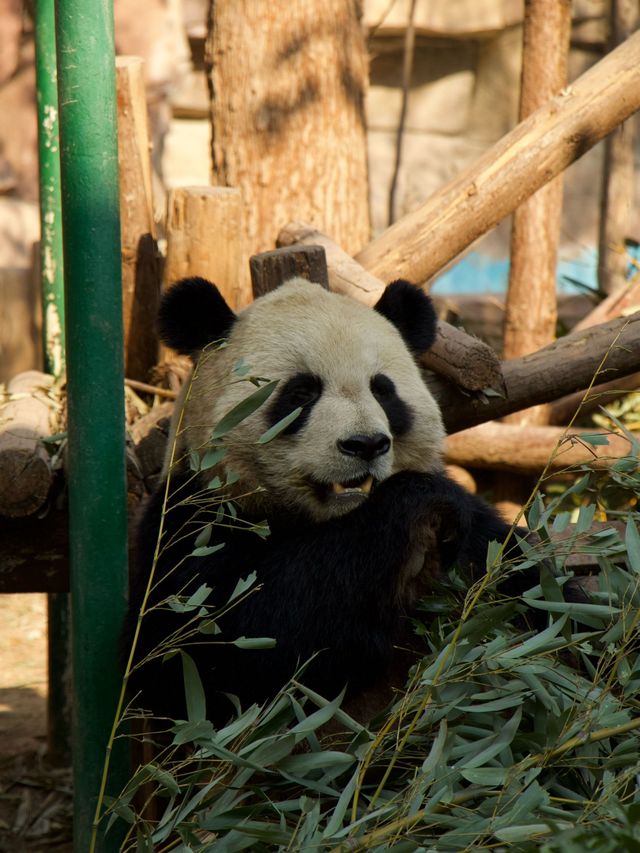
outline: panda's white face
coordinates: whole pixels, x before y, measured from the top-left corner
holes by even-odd
[[[215,424],[242,399],[256,390],[252,384],[234,379],[233,368],[242,360],[252,374],[280,382],[268,402],[224,437],[226,467],[240,475],[242,493],[260,486],[263,490],[253,498],[256,510],[299,510],[317,522],[344,514],[366,500],[374,485],[400,470],[432,471],[441,468],[441,452],[444,435],[440,412],[398,330],[385,317],[359,303],[298,279],[291,281],[258,300],[237,317],[224,349],[202,353],[183,417],[182,449],[205,449]],[[257,444],[264,431],[301,405],[302,414],[269,444]]]

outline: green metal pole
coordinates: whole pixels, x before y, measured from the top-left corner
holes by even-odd
[[[35,8],[35,32],[39,165],[40,215],[40,275],[43,327],[44,370],[55,376],[60,376],[64,369],[64,292],[58,110],[54,0],[37,0]],[[70,616],[69,595],[65,593],[52,593],[47,596],[48,630],[48,755],[53,764],[66,765],[70,759],[70,711],[68,677],[70,662]]]
[[[118,663],[118,639],[126,607],[127,565],[123,349],[113,9],[112,0],[56,0],[56,27],[61,160],[68,396],[68,469],[74,696],[73,755],[74,793],[74,851],[82,853],[92,850],[91,836],[105,753],[122,683]],[[129,774],[125,742],[121,740],[111,759],[108,793],[117,794]],[[118,850],[118,836],[100,830],[97,850]]]
[[[39,162],[40,216],[41,228],[40,253],[40,270],[43,310],[44,363],[46,372],[58,377],[62,373],[65,358],[64,345],[64,295],[59,140],[54,0],[36,0],[35,29]]]

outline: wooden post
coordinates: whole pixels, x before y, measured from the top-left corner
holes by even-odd
[[[562,176],[558,175],[514,211],[511,245],[511,264],[505,316],[504,358],[517,357],[539,349],[554,340],[557,315],[556,271],[562,201]],[[566,84],[571,11],[571,0],[525,0],[524,40],[520,108],[520,121],[524,120],[559,92]]]
[[[534,352],[555,339],[557,316],[556,273],[562,207],[562,177],[561,173],[533,195],[514,211],[511,241],[511,265],[505,312],[503,357],[508,359]],[[554,96],[566,85],[571,15],[571,0],[525,0],[525,11],[520,108],[520,121],[524,120]],[[541,406],[515,413],[507,420],[521,424],[542,424],[548,420],[547,407]]]
[[[636,33],[500,140],[466,170],[431,196],[423,205],[391,226],[356,255],[356,260],[370,272],[385,282],[401,277],[419,283],[426,282],[476,239],[491,229],[537,190],[547,183],[640,108],[640,33]]]
[[[116,59],[116,77],[118,112],[118,149],[120,200],[124,337],[125,351],[125,376],[140,380],[148,379],[150,369],[157,363],[158,347],[153,319],[157,312],[160,284],[160,265],[154,225],[150,160],[150,147],[143,73],[143,59],[132,56],[121,56]]]
[[[629,236],[630,218],[634,196],[634,122],[628,121],[617,127],[605,141],[604,164],[603,168],[599,236],[598,280],[601,291],[610,294],[624,285],[628,262],[624,240]],[[638,0],[610,0],[610,26],[609,49],[615,48],[631,35],[638,26]]]
[[[167,254],[164,275],[164,287],[168,287],[178,279],[189,276],[200,276],[215,282],[231,308],[238,310],[251,303],[251,293],[242,232],[242,201],[239,189],[223,187],[191,187],[174,188],[169,195],[167,210]]]
[[[306,245],[289,248],[280,248],[270,252],[261,253],[250,258],[250,267],[254,299],[273,290],[281,284],[293,277],[302,277],[327,289],[329,288],[328,279],[327,262],[324,248],[319,245]]]

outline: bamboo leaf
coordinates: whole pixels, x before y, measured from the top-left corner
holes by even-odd
[[[210,540],[213,528],[212,524],[208,522],[202,529],[196,538],[195,543],[195,547],[200,547],[207,546]]]
[[[609,440],[606,434],[599,433],[580,433],[579,438],[583,441],[594,446],[607,445],[609,444]]]
[[[627,521],[625,535],[625,543],[630,567],[636,574],[640,573],[640,534],[631,514],[629,514]]]
[[[276,640],[272,638],[258,638],[254,637],[248,638],[242,635],[232,642],[236,647],[244,649],[264,649],[276,647]]]
[[[523,657],[530,656],[544,650],[549,647],[551,640],[555,639],[562,630],[569,618],[569,614],[565,612],[562,616],[545,629],[527,640],[508,651],[504,652],[500,655],[501,660],[514,660]],[[526,599],[528,604],[534,604],[534,601]],[[548,602],[538,602],[545,605]],[[565,601],[561,603],[565,606]]]
[[[460,770],[466,770],[478,768],[485,764],[496,756],[511,743],[519,727],[522,716],[522,709],[519,707],[513,716],[491,740],[492,741],[477,754],[460,765]]]
[[[278,384],[278,380],[274,380],[261,386],[254,392],[244,399],[234,407],[218,422],[213,431],[211,437],[214,441],[222,437],[262,406],[275,390]]]
[[[227,603],[229,603],[237,598],[253,586],[257,576],[255,571],[249,574],[245,579],[239,579]]]
[[[209,546],[197,547],[192,551],[191,556],[198,557],[204,557],[209,556],[225,547],[225,543],[219,543],[213,546]]]
[[[225,447],[214,447],[205,453],[200,463],[200,470],[207,470],[220,462],[225,455],[226,451]]]
[[[259,437],[258,444],[265,444],[271,441],[287,428],[292,423],[299,417],[302,411],[302,407],[298,407],[279,421]]]
[[[180,652],[182,658],[183,670],[183,676],[188,720],[195,723],[206,720],[206,703],[204,691],[195,663],[190,655],[182,650]]]

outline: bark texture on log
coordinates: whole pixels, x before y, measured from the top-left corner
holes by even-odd
[[[449,436],[446,443],[446,458],[449,463],[460,466],[485,469],[490,468],[522,474],[540,474],[548,464],[551,472],[582,464],[588,464],[592,467],[607,467],[619,459],[632,454],[631,442],[622,435],[606,434],[608,445],[592,445],[580,439],[581,434],[592,434],[599,431],[585,429],[566,431],[561,427],[541,425],[519,425],[499,423],[490,421]]]
[[[347,295],[369,306],[373,307],[382,295],[386,286],[384,282],[369,273],[333,240],[319,230],[308,224],[296,221],[288,223],[278,234],[277,243],[278,247],[289,247],[295,244],[318,245],[324,248],[327,261],[330,289],[335,292]]]
[[[441,408],[446,429],[450,433],[497,418],[526,407],[548,402],[587,387],[597,373],[600,381],[610,380],[637,372],[640,364],[640,312],[626,318],[620,318],[578,333],[567,335],[535,353],[501,363],[505,387],[505,396],[464,393],[454,385],[438,378],[431,380],[429,384]]]
[[[579,331],[621,316],[628,315],[640,309],[640,280],[624,284],[608,296],[581,320],[577,323],[572,331]]]
[[[328,0],[320,8],[315,0],[302,0],[285,6],[241,0],[210,0],[210,26],[205,53],[211,94],[213,183],[241,188],[246,218],[244,224],[249,255],[272,249],[277,231],[295,217],[300,217],[322,229],[352,253],[360,249],[370,237],[368,205],[364,99],[368,77],[367,54],[360,18],[360,3]]]
[[[592,412],[600,406],[605,406],[609,403],[632,391],[640,390],[640,373],[633,373],[628,376],[607,382],[595,385],[588,391],[583,389],[573,394],[562,397],[552,402],[549,408],[549,423],[556,425],[568,424],[576,413],[579,407],[582,415]]]
[[[634,142],[635,130],[633,122],[625,122],[615,129],[605,142],[605,152],[603,169],[599,237],[598,278],[600,289],[610,294],[625,283],[628,261],[624,239],[629,236],[631,212],[633,204],[635,179],[634,166]],[[638,0],[610,0],[610,33],[609,45],[612,50],[626,40],[638,27]]]
[[[118,148],[121,228],[123,311],[125,351],[125,376],[145,381],[158,358],[158,343],[153,320],[157,313],[160,289],[160,258],[156,240],[151,182],[150,149],[142,58],[122,55],[116,59],[116,76],[118,111]]]
[[[447,377],[463,388],[476,391],[489,388],[499,391],[503,390],[500,364],[494,351],[486,344],[443,321],[439,321],[436,340],[430,351],[419,358],[420,364],[425,368]],[[329,279],[329,286],[332,291],[346,295],[373,307],[382,295],[386,285],[365,270],[330,238],[307,224],[292,221],[278,234],[278,245],[284,246],[317,244],[324,248],[327,260]]]
[[[8,383],[7,390],[11,398],[0,407],[0,514],[14,518],[28,515],[37,511],[47,499],[53,479],[50,457],[41,438],[51,435],[56,409],[54,402],[47,397],[47,392],[54,382],[53,377],[36,371],[28,371],[15,377]]]
[[[245,248],[242,238],[242,201],[239,189],[221,187],[182,187],[170,191],[167,206],[167,253],[163,281],[166,288],[182,277],[199,276],[209,279],[216,284],[232,309],[238,310],[251,303],[251,293]]]
[[[373,274],[386,281],[402,276],[416,282],[426,282],[475,240],[493,227],[536,191],[547,183],[640,108],[640,33],[636,33],[617,49],[609,54],[566,89],[505,136],[469,168],[434,194],[428,201],[393,225],[356,255],[356,260]]]

